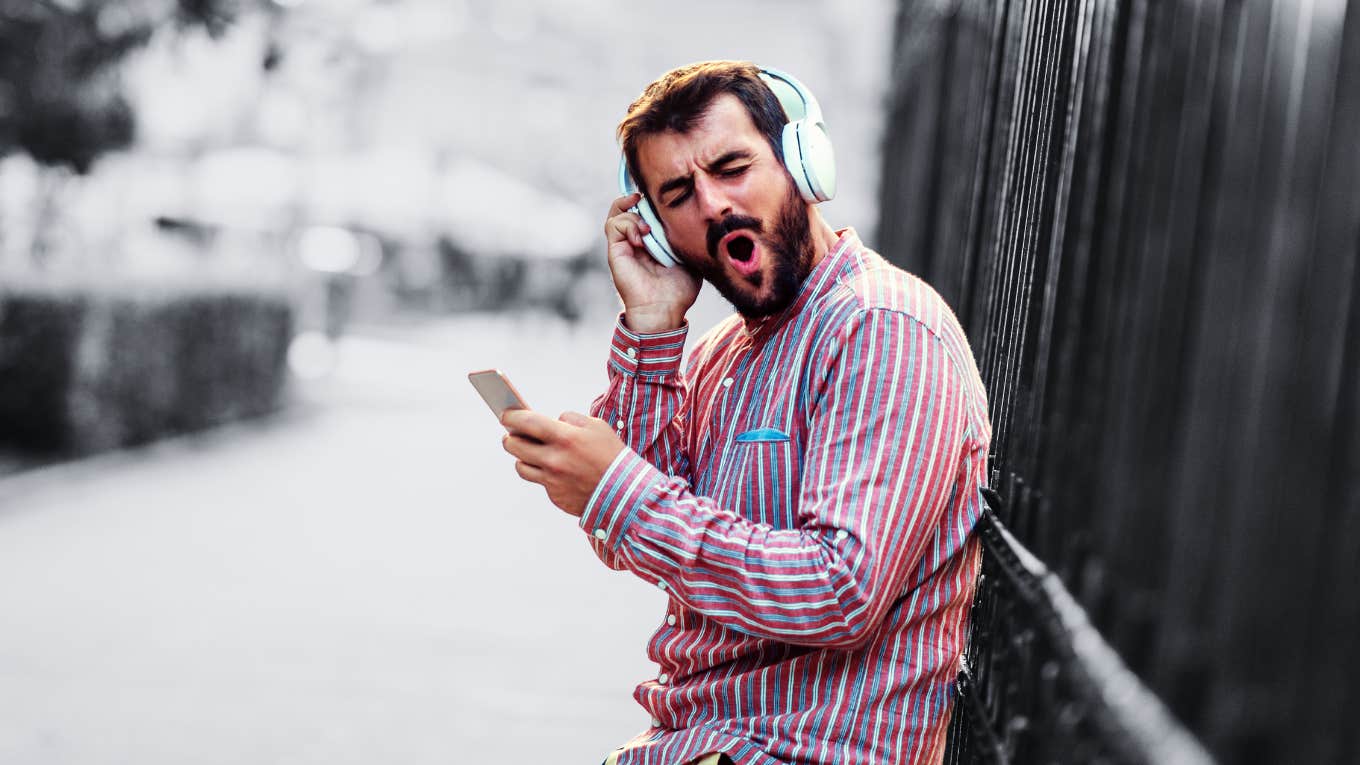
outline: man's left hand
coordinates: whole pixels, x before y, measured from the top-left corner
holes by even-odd
[[[505,412],[501,419],[503,426],[509,431],[503,440],[504,449],[516,458],[516,471],[523,479],[543,486],[553,504],[572,516],[581,516],[590,497],[609,466],[625,445],[607,422],[573,412],[564,413],[557,421],[532,410],[512,409]]]

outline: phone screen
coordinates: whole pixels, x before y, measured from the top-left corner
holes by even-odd
[[[500,370],[490,369],[469,373],[468,379],[498,419],[509,409],[528,409],[529,407],[506,377]]]

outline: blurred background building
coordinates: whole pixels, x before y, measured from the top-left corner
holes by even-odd
[[[12,85],[40,91],[11,101],[10,149],[2,171],[5,268],[101,268],[120,273],[231,272],[283,279],[313,242],[335,242],[339,227],[358,239],[344,248],[354,261],[304,259],[314,266],[379,274],[386,292],[443,305],[493,297],[450,294],[438,284],[470,259],[506,255],[550,263],[593,253],[600,214],[614,194],[614,125],[643,83],[678,63],[717,55],[779,60],[820,86],[827,109],[835,112],[847,183],[838,206],[867,224],[875,213],[877,118],[883,83],[889,2],[713,4],[667,20],[659,9],[590,1],[552,3],[419,0],[150,0],[116,3],[6,0],[9,34],[32,41],[13,48],[14,72],[33,75]],[[50,112],[45,123],[24,114],[38,105]],[[92,70],[81,60],[104,56]],[[37,145],[59,144],[44,155]]]

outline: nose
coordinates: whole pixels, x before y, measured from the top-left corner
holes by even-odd
[[[694,192],[700,213],[706,222],[711,222],[723,219],[734,212],[731,200],[720,183],[704,174],[700,174],[696,177]]]

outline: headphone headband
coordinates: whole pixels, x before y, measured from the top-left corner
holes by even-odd
[[[825,125],[819,104],[810,91],[799,81],[791,75],[780,70],[762,67],[760,71],[761,77],[779,100],[785,113],[787,123],[803,120],[816,124]]]

